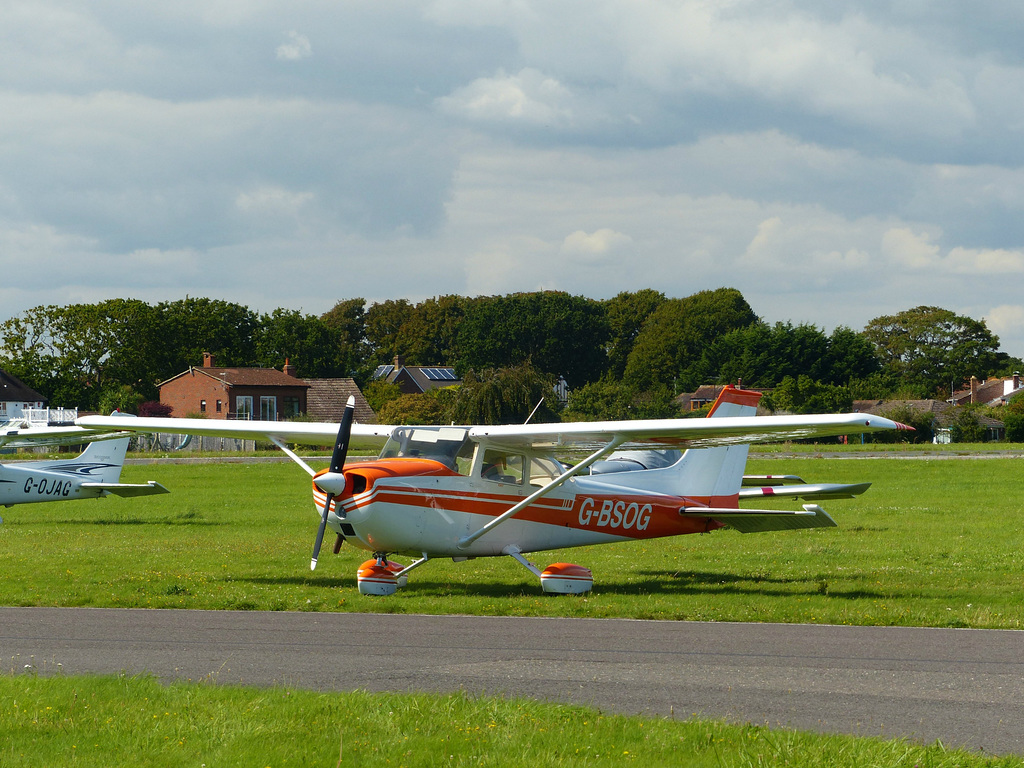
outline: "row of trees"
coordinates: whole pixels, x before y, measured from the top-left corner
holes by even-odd
[[[390,407],[395,420],[507,421],[524,418],[559,375],[565,378],[572,392],[564,417],[576,419],[676,416],[674,396],[704,384],[742,381],[749,386],[772,389],[773,405],[795,411],[846,410],[854,398],[942,397],[972,375],[982,378],[1022,368],[1022,362],[999,351],[998,340],[982,322],[933,307],[919,307],[874,320],[860,332],[842,326],[829,333],[812,325],[763,321],[736,289],[723,288],[674,299],[650,288],[599,301],[556,291],[481,297],[441,296],[414,303],[401,299],[371,304],[360,298],[342,300],[320,317],[282,308],[262,315],[238,304],[202,297],[152,304],[130,299],[114,299],[94,304],[36,307],[0,324],[0,365],[55,402],[92,410],[157,398],[157,384],[202,361],[202,352],[213,352],[221,365],[279,367],[289,358],[304,378],[353,376],[377,408]],[[461,396],[441,392],[428,401],[399,400],[397,391],[370,382],[373,370],[400,354],[408,364],[454,366],[465,382]],[[542,417],[558,418],[552,409]]]

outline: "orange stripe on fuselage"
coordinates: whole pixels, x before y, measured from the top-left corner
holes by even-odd
[[[514,516],[519,520],[589,531],[636,539],[652,538],[710,531],[724,526],[709,518],[680,517],[679,507],[710,506],[736,508],[738,496],[708,498],[654,497],[643,495],[611,495],[579,494],[573,499],[546,498],[538,500]],[[492,493],[389,486],[385,484],[344,502],[345,509],[350,512],[377,504],[389,504],[417,509],[436,509],[451,512],[497,517],[522,499],[518,496]],[[322,507],[323,494],[317,504]]]

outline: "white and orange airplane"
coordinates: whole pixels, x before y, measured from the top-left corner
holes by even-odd
[[[708,532],[728,526],[745,533],[837,525],[819,505],[810,502],[795,510],[741,508],[741,502],[772,496],[814,501],[829,498],[850,498],[869,486],[791,484],[796,478],[747,478],[743,475],[749,443],[909,429],[902,424],[869,414],[755,416],[760,393],[727,386],[714,405],[709,418],[497,426],[386,426],[353,424],[354,403],[351,397],[340,425],[302,422],[218,421],[208,419],[83,417],[76,422],[80,431],[94,436],[108,430],[263,438],[277,445],[312,477],[312,493],[320,520],[310,568],[315,568],[326,528],[337,534],[335,553],[344,542],[374,554],[357,571],[359,590],[366,594],[391,594],[406,584],[408,572],[435,558],[511,557],[538,576],[545,593],[582,593],[594,584],[589,568],[560,562],[541,570],[524,558],[527,553],[606,543]],[[336,440],[329,468],[316,472],[286,444],[321,445]],[[384,445],[377,459],[344,465],[351,437],[379,440]],[[587,450],[587,455],[570,465],[562,460],[570,451]],[[418,558],[405,567],[388,559],[395,554]]]

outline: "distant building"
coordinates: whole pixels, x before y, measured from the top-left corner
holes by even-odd
[[[985,404],[994,406],[1003,405],[1012,397],[1023,391],[1020,373],[1015,373],[1009,377],[989,379],[981,383],[976,377],[972,377],[967,388],[954,392],[950,400],[954,405],[962,405],[976,403]]]
[[[307,414],[312,420],[340,423],[349,395],[355,398],[355,422],[365,424],[377,423],[377,416],[352,378],[329,378],[327,379],[310,379],[305,381],[309,386],[307,394]]]
[[[9,421],[28,418],[30,409],[42,409],[46,407],[47,401],[41,394],[24,384],[20,379],[0,369],[0,423],[5,423]]]
[[[900,409],[909,409],[919,414],[927,414],[931,416],[931,427],[935,435],[945,434],[947,438],[938,440],[938,442],[949,442],[948,435],[956,419],[956,407],[949,402],[930,399],[918,400],[858,401],[855,404],[856,411],[887,417],[891,414],[898,413]],[[987,440],[1001,440],[1005,435],[1005,426],[1003,422],[983,414],[975,414],[979,424],[985,431]]]
[[[413,366],[405,365],[403,356],[396,356],[393,364],[379,365],[373,375],[374,380],[381,380],[398,385],[404,394],[420,394],[434,389],[461,384],[461,379],[455,372],[454,368],[447,366]]]
[[[275,421],[291,418],[306,413],[309,384],[295,376],[295,368],[286,361],[283,371],[263,368],[236,368],[216,367],[213,354],[204,353],[202,368],[193,367],[159,384],[160,402],[173,407],[172,415],[178,417],[198,415],[213,419],[230,419]]]

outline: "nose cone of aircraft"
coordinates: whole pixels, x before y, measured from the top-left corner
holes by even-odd
[[[326,472],[317,476],[314,481],[317,487],[327,493],[337,496],[343,495],[346,487],[346,478],[343,472]]]

